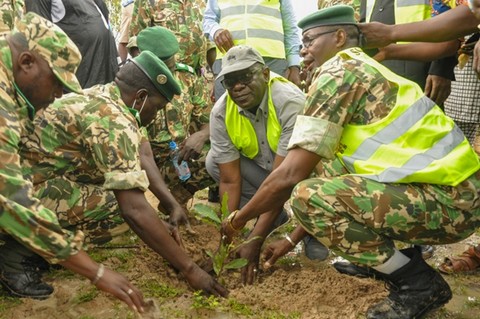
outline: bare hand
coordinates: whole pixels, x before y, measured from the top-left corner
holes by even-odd
[[[243,284],[252,285],[258,273],[259,258],[260,254],[261,247],[264,241],[261,237],[241,246],[237,251],[237,258],[243,258],[247,259],[248,263],[245,267],[242,268],[241,273],[242,280]]]
[[[208,295],[213,295],[219,297],[228,297],[228,290],[221,285],[212,277],[197,265],[195,265],[192,271],[184,274],[187,280],[191,287],[195,290],[201,290]]]
[[[224,29],[220,29],[215,33],[214,37],[214,41],[217,47],[222,53],[226,53],[230,48],[234,46],[233,38],[229,30]]]
[[[188,227],[190,226],[186,211],[183,207],[179,205],[170,212],[169,218],[169,222],[172,226],[177,227],[180,225],[185,225]]]
[[[182,239],[177,226],[174,226],[167,222],[162,220],[162,221],[164,225],[167,229],[168,230],[170,235],[180,247],[184,250],[185,250]]]
[[[201,153],[206,141],[208,140],[208,135],[206,139],[203,133],[199,131],[194,133],[182,142],[180,147],[179,158],[186,161],[193,159],[197,159]]]
[[[394,42],[392,38],[392,33],[393,29],[391,25],[388,25],[377,22],[373,22],[369,23],[362,23],[358,24],[360,30],[363,35],[364,39],[364,43],[361,44],[363,48],[377,48],[384,47],[390,44],[390,43]]]
[[[301,83],[300,75],[300,71],[299,67],[293,66],[288,68],[287,69],[285,73],[285,78],[286,78],[291,82],[300,87]]]
[[[477,41],[477,42],[473,50],[473,68],[476,73],[477,73],[477,77],[480,78],[480,41]]]
[[[142,293],[123,276],[111,270],[105,268],[104,274],[96,284],[97,288],[114,296],[128,305],[132,309],[141,313],[143,313],[145,304]]]
[[[426,82],[425,89],[425,95],[435,102],[438,105],[442,105],[447,98],[450,94],[451,90],[451,80],[440,76],[434,75],[429,75]]]
[[[281,239],[281,240],[276,241],[268,245],[263,252],[263,256],[265,261],[264,265],[264,269],[266,270],[273,266],[278,259],[279,258],[283,256],[293,249],[292,245],[285,239]]]

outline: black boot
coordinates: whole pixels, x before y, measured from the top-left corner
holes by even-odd
[[[384,274],[381,273],[370,267],[364,266],[359,266],[349,262],[336,262],[332,264],[336,270],[340,273],[356,277],[363,278],[371,278],[381,280],[383,279]]]
[[[12,238],[10,237],[4,240],[5,244],[0,247],[0,284],[4,286],[8,292],[17,297],[28,297],[36,299],[46,299],[53,291],[53,287],[41,281],[41,276],[42,270],[46,266],[38,261],[43,260],[45,262],[42,258],[32,252]]]
[[[53,287],[41,281],[41,272],[38,268],[33,266],[30,261],[27,260],[21,263],[22,268],[20,271],[10,272],[4,271],[0,266],[0,282],[11,295],[18,297],[25,297],[42,300],[48,298],[54,290]]]
[[[408,264],[397,270],[391,274],[385,275],[385,280],[390,291],[389,296],[377,304],[370,307],[367,312],[367,319],[404,319],[421,318],[431,311],[441,307],[451,299],[452,293],[449,286],[439,273],[438,273],[424,261],[420,252],[414,248],[402,250],[402,253],[411,259]]]

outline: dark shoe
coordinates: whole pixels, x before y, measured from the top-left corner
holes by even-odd
[[[311,260],[316,260],[321,261],[325,260],[328,256],[329,252],[328,248],[326,247],[322,244],[314,237],[310,235],[308,235],[303,239],[305,250],[305,255]]]
[[[372,268],[368,267],[358,266],[352,263],[348,262],[336,262],[332,264],[336,270],[341,273],[352,276],[362,278],[371,278],[375,279],[382,280],[384,275]]]
[[[51,295],[53,291],[53,287],[45,283],[40,280],[40,276],[36,273],[26,271],[22,273],[2,272],[0,275],[0,282],[8,291],[12,295],[18,297],[23,297],[37,299],[41,300],[46,299]]]
[[[452,293],[449,286],[439,273],[432,268],[424,261],[420,252],[415,248],[409,248],[401,252],[411,259],[406,265],[389,275],[384,275],[387,286],[390,292],[388,297],[368,309],[367,314],[367,319],[404,319],[421,318],[430,312],[445,305],[452,297]]]
[[[217,186],[215,187],[209,187],[208,194],[208,201],[212,203],[218,203],[220,202],[219,193],[219,187]]]
[[[432,257],[434,253],[434,246],[428,245],[420,245],[420,248],[422,256],[423,259],[426,260]]]

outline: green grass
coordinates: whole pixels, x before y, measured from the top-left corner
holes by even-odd
[[[99,290],[94,286],[89,286],[86,291],[83,291],[76,295],[72,301],[77,304],[88,302],[94,300],[98,295],[99,294]]]
[[[145,296],[153,297],[161,300],[161,301],[169,298],[173,298],[180,295],[185,292],[176,288],[171,287],[154,279],[142,279],[138,284],[139,289],[143,292]]]

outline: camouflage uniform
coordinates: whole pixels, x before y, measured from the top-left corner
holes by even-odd
[[[480,172],[475,173],[456,187],[417,183],[407,184],[385,184],[349,174],[338,159],[320,161],[313,178],[300,182],[293,191],[290,203],[300,224],[323,243],[351,261],[374,266],[384,263],[393,254],[394,240],[417,244],[445,244],[459,241],[471,235],[480,224]],[[384,118],[395,104],[399,87],[391,85],[378,71],[355,59],[346,59],[336,56],[325,63],[317,72],[317,78],[310,88],[303,116],[298,117],[289,147],[298,146],[328,159],[335,152],[342,129],[346,124],[361,125],[372,123]]]
[[[9,235],[44,258],[53,263],[64,260],[77,253],[82,247],[83,234],[81,232],[73,233],[63,230],[58,223],[55,213],[42,206],[38,200],[33,197],[32,183],[23,177],[19,152],[21,135],[26,133],[27,126],[31,124],[29,117],[32,113],[25,100],[20,97],[13,84],[14,78],[12,67],[12,54],[6,40],[3,36],[0,40],[0,95],[1,99],[0,108],[0,160],[0,233]],[[52,24],[42,19],[40,20],[28,20],[28,29],[32,31],[29,35],[32,42],[40,40],[35,38],[40,33],[44,34],[44,28],[56,28],[58,32],[62,32]],[[2,247],[1,257],[2,257],[3,270],[12,271],[4,266],[6,262],[15,264],[30,253],[22,250],[23,246],[18,245],[18,249],[12,252],[20,255],[20,260],[16,260],[17,256],[11,256],[9,250],[13,246],[9,244],[9,248]],[[78,66],[79,59],[61,57],[57,55],[59,63],[52,59],[49,63],[53,63],[58,67],[65,60],[71,63],[71,67]],[[73,43],[64,43],[64,55],[71,53]],[[48,51],[46,44],[56,42],[52,41],[43,41],[42,50]],[[39,26],[44,22],[47,26]],[[9,239],[9,243],[16,242]],[[9,263],[8,267],[12,267]]]
[[[350,6],[354,9],[354,13],[355,19],[358,23],[360,20],[360,10],[361,0],[318,0],[317,5],[318,5],[318,9],[322,9],[330,7],[337,5],[346,5]]]
[[[136,35],[142,30],[147,27],[156,25],[164,27],[172,31],[176,36],[180,46],[179,51],[176,55],[176,61],[183,63],[192,67],[198,72],[203,65],[204,67],[206,61],[207,41],[203,34],[202,25],[203,15],[206,5],[205,1],[201,0],[136,0],[134,6],[130,30],[130,36]],[[154,2],[153,7],[150,2]]]
[[[145,191],[149,184],[146,173],[140,168],[139,145],[147,140],[145,135],[139,128],[135,119],[121,99],[120,92],[115,83],[99,85],[84,91],[86,96],[70,94],[54,103],[34,120],[35,130],[27,136],[22,137],[25,147],[21,150],[25,160],[25,173],[32,175],[36,194],[43,204],[56,212],[62,228],[84,230],[86,237],[86,243],[101,244],[109,241],[116,232],[127,229],[121,216],[118,204],[112,191],[117,190],[139,189]]]
[[[203,189],[215,183],[205,169],[205,161],[206,155],[210,147],[206,143],[198,159],[189,161],[188,163],[192,176],[185,182],[181,182],[169,157],[169,142],[173,140],[180,144],[188,137],[190,132],[197,131],[209,123],[209,116],[211,109],[211,103],[206,102],[210,100],[205,89],[205,84],[203,78],[195,76],[193,69],[183,64],[177,63],[175,75],[181,85],[182,91],[181,95],[176,97],[166,106],[165,110],[160,110],[153,122],[147,125],[148,134],[156,163],[166,183],[179,203],[186,203],[194,194],[198,190]]]
[[[16,20],[20,19],[23,15],[24,9],[24,0],[0,0],[0,11],[1,15],[0,24],[0,35],[8,33],[12,29],[14,25]]]
[[[206,78],[199,73],[206,62],[206,50],[211,46],[203,35],[202,26],[203,12],[207,4],[201,0],[190,1],[184,0],[155,0],[152,7],[150,0],[136,0],[134,6],[132,20],[130,27],[130,36],[136,35],[142,30],[150,26],[163,26],[174,33],[179,43],[179,50],[175,57],[177,62],[184,64],[175,74],[182,86],[183,93],[180,97],[176,96],[172,103],[168,104],[165,111],[160,111],[154,121],[148,127],[152,147],[157,164],[169,188],[180,203],[184,203],[190,199],[196,191],[215,184],[205,169],[205,159],[209,146],[205,146],[199,160],[188,162],[192,176],[187,182],[181,184],[168,157],[169,152],[168,141],[175,140],[179,145],[187,138],[188,134],[200,129],[203,125],[208,124],[209,114],[212,107]]]

